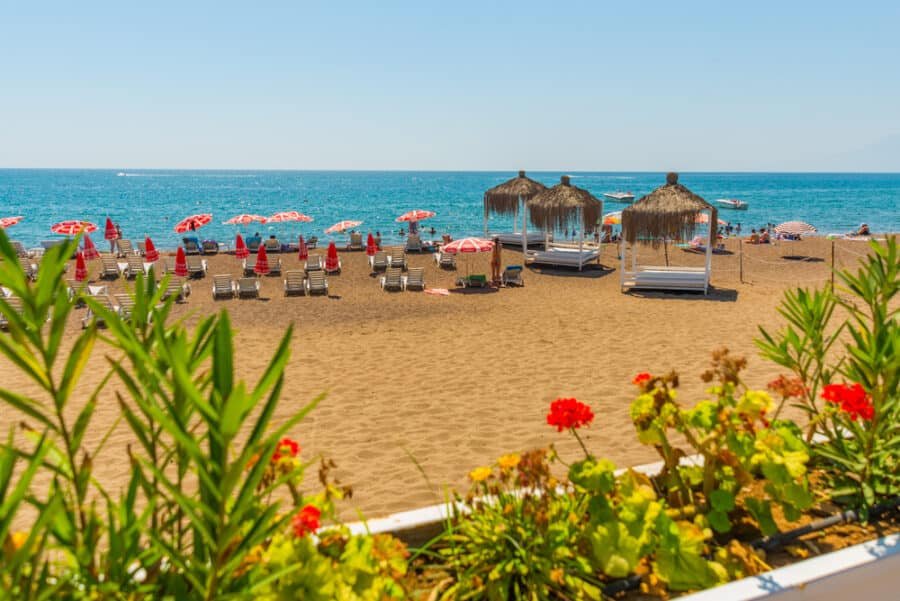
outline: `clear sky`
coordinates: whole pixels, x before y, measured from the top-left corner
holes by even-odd
[[[62,2],[0,0],[0,167],[363,169],[757,170],[900,170],[900,1],[595,2],[390,2],[199,2]]]

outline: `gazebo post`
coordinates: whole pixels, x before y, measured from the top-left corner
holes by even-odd
[[[717,231],[717,223],[713,216],[713,212],[710,208],[707,212],[709,216],[709,237],[706,250],[705,281],[704,294],[706,295],[708,292],[711,270],[711,261],[713,244],[716,243],[715,235]]]
[[[523,218],[522,241],[523,268],[525,264],[527,259],[527,222],[529,215],[529,211],[527,205],[523,203],[523,212],[522,210]]]
[[[484,237],[487,238],[488,234],[488,207],[486,198],[483,203],[483,227]]]
[[[582,271],[583,263],[583,257],[584,233],[584,211],[582,207],[579,207],[578,211],[579,213],[579,222],[580,226],[579,233],[579,271]]]

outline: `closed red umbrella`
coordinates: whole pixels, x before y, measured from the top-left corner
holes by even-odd
[[[174,231],[177,233],[185,233],[189,231],[193,231],[211,222],[212,218],[212,214],[196,214],[185,218],[174,227]]]
[[[183,248],[179,246],[177,250],[175,264],[175,275],[182,277],[186,277],[188,274],[185,254]]]
[[[117,229],[110,218],[107,216],[105,226],[105,232],[104,236],[107,241],[110,241],[118,239],[118,233]]]
[[[264,275],[269,273],[270,269],[268,263],[266,250],[264,245],[260,245],[258,251],[256,263],[254,267],[254,272],[258,275]]]
[[[84,252],[78,252],[76,256],[76,260],[75,279],[80,282],[86,280],[88,275],[85,261]]]
[[[377,251],[377,246],[373,235],[370,231],[367,238],[366,251],[367,256],[374,256]]]
[[[150,237],[145,237],[145,250],[144,257],[146,261],[151,263],[156,262],[159,258],[159,253],[152,241]]]
[[[84,255],[84,259],[91,260],[99,258],[99,253],[89,235],[85,234],[83,240],[83,249],[82,254]]]
[[[237,234],[235,242],[235,254],[236,258],[240,259],[244,259],[248,257],[250,253],[241,235]]]
[[[19,223],[24,217],[22,216],[15,216],[11,217],[0,218],[0,228],[4,229],[11,226]]]
[[[302,235],[299,236],[298,247],[299,250],[298,255],[298,260],[307,260],[309,255],[307,246],[305,241]]]
[[[76,235],[82,233],[89,233],[97,230],[97,226],[91,222],[76,220],[69,220],[57,223],[51,226],[51,232],[58,234],[69,235]]]
[[[337,248],[333,240],[328,245],[326,260],[326,271],[336,271],[339,267],[339,261]]]

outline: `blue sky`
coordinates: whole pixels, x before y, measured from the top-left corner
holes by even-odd
[[[556,2],[142,2],[57,2],[1,0],[0,11],[0,167],[368,169],[755,170],[900,170],[900,2]]]

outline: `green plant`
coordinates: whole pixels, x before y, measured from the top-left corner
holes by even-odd
[[[835,498],[846,499],[866,512],[881,497],[896,495],[900,490],[900,331],[896,300],[900,287],[900,251],[895,237],[889,237],[884,244],[872,242],[868,253],[855,272],[849,269],[836,272],[840,287],[811,292],[800,290],[786,293],[780,312],[787,320],[786,326],[774,333],[760,327],[761,338],[757,342],[763,356],[788,369],[799,381],[804,392],[796,405],[808,415],[807,440],[818,434],[825,440],[812,448],[816,458],[830,478]],[[840,317],[835,317],[835,307],[841,310]]]

